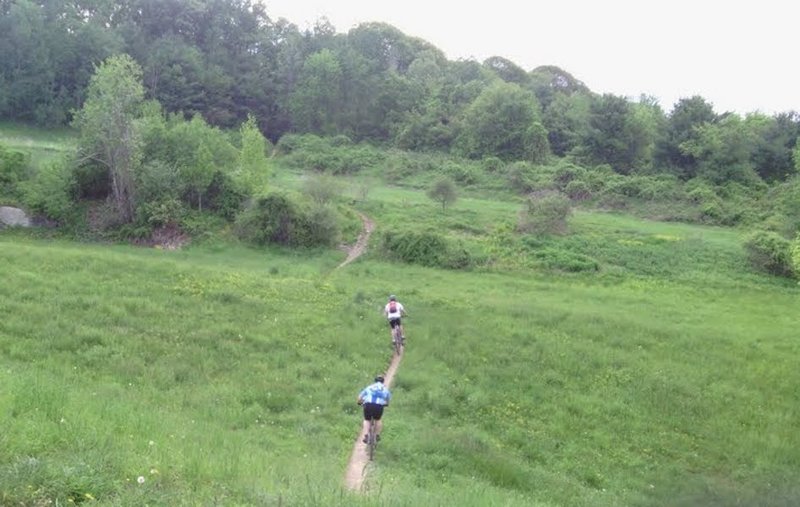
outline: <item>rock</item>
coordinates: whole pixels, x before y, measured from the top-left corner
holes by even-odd
[[[30,217],[21,209],[7,206],[0,206],[0,226],[25,227],[29,227],[32,225]]]

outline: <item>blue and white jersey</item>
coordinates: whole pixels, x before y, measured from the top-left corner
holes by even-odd
[[[387,405],[391,398],[391,394],[388,388],[387,389],[383,383],[376,382],[361,390],[360,396],[364,403],[370,403],[382,405]]]

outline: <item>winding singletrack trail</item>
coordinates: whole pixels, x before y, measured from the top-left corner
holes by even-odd
[[[346,471],[345,478],[345,484],[347,488],[353,491],[364,491],[365,479],[368,471],[369,463],[367,447],[362,441],[364,434],[363,430],[359,430],[358,436],[354,445]],[[395,374],[398,370],[402,355],[393,354],[391,362],[385,374],[385,384],[391,388]],[[361,418],[358,419],[360,424]]]
[[[366,445],[362,441],[364,434],[361,428],[357,437],[348,463],[344,480],[347,488],[353,491],[363,492],[369,463]],[[366,215],[359,213],[364,227],[356,242],[352,247],[347,248],[348,256],[336,269],[342,268],[352,262],[366,251],[367,245],[371,234],[375,228],[375,223]],[[392,359],[385,373],[385,384],[391,388],[395,374],[398,370],[402,355],[393,354]],[[359,425],[361,420],[359,417]]]
[[[370,218],[360,212],[359,215],[363,224],[363,232],[358,236],[357,241],[352,247],[347,248],[348,256],[337,268],[338,269],[343,267],[350,263],[363,254],[366,250],[370,236],[375,227],[375,223]]]

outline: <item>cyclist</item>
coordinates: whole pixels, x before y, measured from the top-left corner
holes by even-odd
[[[376,420],[376,440],[380,440],[380,434],[382,430],[382,417],[384,407],[388,406],[391,398],[391,394],[388,388],[384,384],[384,375],[377,375],[374,379],[373,383],[363,389],[358,396],[357,403],[363,406],[363,413],[364,419],[362,423],[363,443],[367,443],[367,437],[369,429],[369,423],[370,419]]]
[[[407,315],[404,307],[397,299],[395,295],[390,295],[388,303],[385,305],[383,313],[388,318],[389,324],[392,330],[392,338],[394,343],[394,332],[395,328],[399,328],[398,330],[400,335],[403,340],[405,339],[403,327],[401,321],[401,317]]]

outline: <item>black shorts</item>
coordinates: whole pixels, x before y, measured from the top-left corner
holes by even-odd
[[[401,325],[401,319],[399,318],[395,318],[393,319],[389,319],[389,324],[392,329],[393,329],[396,327]]]
[[[363,406],[364,420],[371,420],[369,419],[381,420],[382,415],[383,413],[384,405],[377,404],[373,403],[364,403]]]

